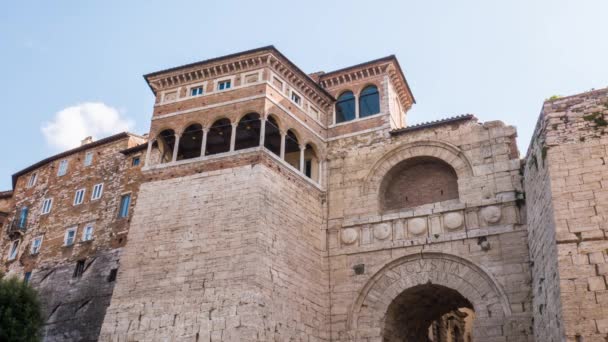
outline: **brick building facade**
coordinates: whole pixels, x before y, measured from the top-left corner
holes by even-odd
[[[602,340],[607,336],[608,314],[603,311],[605,239],[606,142],[604,137],[606,90],[546,102],[528,155],[522,162],[515,141],[516,129],[499,121],[481,123],[471,114],[408,127],[406,114],[415,101],[396,57],[390,56],[331,72],[307,74],[271,46],[152,73],[144,76],[155,96],[149,135],[142,137],[124,133],[81,146],[33,165],[13,176],[13,192],[5,194],[6,233],[3,237],[2,266],[8,273],[26,277],[42,294],[46,317],[45,340],[161,341],[523,341]]]

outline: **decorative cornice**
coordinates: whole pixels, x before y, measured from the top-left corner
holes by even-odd
[[[320,75],[320,79],[319,83],[325,88],[331,88],[372,77],[385,74],[389,76],[391,82],[395,90],[404,109],[407,110],[411,107],[415,100],[403,73],[395,56],[391,55],[386,57],[356,65]]]
[[[155,94],[159,91],[210,78],[216,78],[263,67],[272,68],[276,73],[290,82],[293,87],[313,101],[318,106],[326,110],[333,103],[334,99],[329,93],[272,46],[261,48],[199,62],[144,75],[145,79]]]

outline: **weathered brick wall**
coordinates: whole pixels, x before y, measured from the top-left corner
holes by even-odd
[[[9,235],[4,231],[2,237],[2,261],[10,276],[24,277],[26,272],[30,272],[32,286],[40,292],[43,305],[43,316],[47,322],[44,328],[44,340],[49,341],[82,340],[96,340],[115,282],[107,280],[111,271],[118,268],[121,247],[125,245],[129,226],[129,217],[117,218],[121,194],[131,193],[131,206],[135,206],[141,175],[140,166],[131,166],[131,156],[125,156],[120,151],[142,141],[138,138],[126,136],[118,140],[79,151],[43,165],[17,178],[14,194],[15,204],[11,211],[11,220],[16,217],[21,207],[28,206],[29,212],[26,226],[22,235]],[[18,256],[15,260],[8,260],[8,249],[14,238],[21,241]],[[77,226],[75,244],[68,246],[63,246],[66,229]],[[83,232],[85,225],[90,223],[94,224],[93,240],[83,242]],[[62,159],[70,160],[66,175],[57,176],[57,164]],[[73,206],[75,190],[86,188],[83,204]],[[93,186],[100,183],[104,184],[102,198],[91,200]],[[37,237],[43,237],[41,248],[37,254],[32,254],[30,250],[32,241]],[[44,198],[53,198],[52,210],[47,214],[40,213]],[[81,277],[72,276],[78,260],[85,260],[85,270]],[[84,157],[87,152],[93,152],[93,160],[90,166],[83,165]],[[37,172],[37,180],[33,188],[26,185],[32,172]]]
[[[102,329],[101,340],[123,339],[136,340],[190,339],[204,341],[287,340],[292,337],[304,340],[326,340],[324,326],[328,309],[325,276],[321,254],[324,243],[321,227],[322,210],[319,191],[310,186],[305,186],[271,170],[262,163],[143,183],[129,235],[129,242],[123,255],[116,289]]]
[[[425,204],[439,202],[454,199],[458,199],[458,189],[457,176],[452,168],[447,164],[443,163],[439,160],[419,158],[410,161],[406,161],[391,170],[386,176],[381,187],[381,192],[384,192],[383,199],[383,209],[385,210],[410,208]]]
[[[569,340],[604,340],[608,334],[608,320],[605,309],[607,302],[606,280],[608,241],[605,232],[608,227],[608,168],[605,163],[608,158],[608,141],[605,117],[608,112],[608,90],[604,89],[545,102],[526,161],[525,173],[528,214],[530,225],[530,242],[534,257],[535,315],[543,304],[545,312],[537,318],[545,324],[535,322],[537,336],[556,336],[557,330]]]

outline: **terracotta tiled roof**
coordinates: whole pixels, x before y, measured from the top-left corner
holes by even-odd
[[[422,129],[430,127],[438,126],[450,123],[469,120],[476,120],[476,117],[472,114],[465,114],[438,120],[420,123],[414,125],[408,126],[404,128],[393,130],[390,132],[392,135],[396,135],[404,133]]]

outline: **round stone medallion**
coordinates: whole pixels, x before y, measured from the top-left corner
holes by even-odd
[[[383,224],[379,224],[374,227],[373,234],[376,239],[382,240],[387,239],[390,235],[391,231],[390,226],[388,223],[381,223]]]
[[[357,241],[358,235],[358,233],[356,229],[352,228],[347,228],[341,231],[341,239],[344,244],[351,244]]]
[[[463,222],[463,217],[461,213],[455,212],[452,212],[445,214],[443,218],[444,226],[448,229],[453,230],[458,228],[462,226]]]
[[[408,230],[411,234],[415,235],[419,235],[425,233],[427,228],[427,223],[425,218],[414,218],[408,221]]]
[[[484,220],[489,223],[497,223],[501,218],[501,208],[497,206],[489,206],[481,209],[481,215]]]

